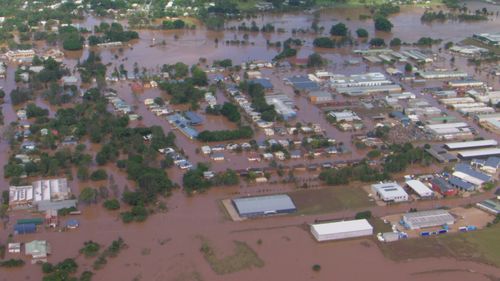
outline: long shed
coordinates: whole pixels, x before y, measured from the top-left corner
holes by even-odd
[[[373,228],[366,219],[361,219],[359,220],[355,220],[335,222],[315,224],[312,224],[310,228],[311,232],[318,242],[325,241],[343,239],[366,236],[373,235]]]

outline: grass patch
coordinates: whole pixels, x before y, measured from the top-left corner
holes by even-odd
[[[496,225],[485,229],[467,233],[460,233],[445,235],[437,237],[421,238],[402,240],[390,243],[377,243],[386,257],[396,261],[401,261],[411,259],[434,257],[448,257],[460,260],[469,260],[489,264],[496,266],[500,266],[500,225]]]
[[[233,254],[223,257],[218,257],[215,250],[207,239],[200,237],[202,244],[200,251],[201,251],[205,259],[209,264],[213,271],[219,275],[237,272],[242,270],[254,268],[259,268],[264,266],[264,262],[260,259],[254,250],[244,242],[238,241],[233,241],[235,247]]]
[[[292,199],[296,206],[299,214],[306,214],[304,215],[317,214],[356,209],[367,207],[374,206],[374,202],[370,201],[368,196],[362,188],[358,187],[327,187],[327,188],[308,190],[302,190],[289,193],[288,194]]]

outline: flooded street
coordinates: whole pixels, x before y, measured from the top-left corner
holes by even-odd
[[[153,214],[144,223],[123,224],[118,211],[107,211],[99,204],[79,205],[83,215],[72,217],[81,220],[80,228],[66,232],[56,232],[51,229],[42,229],[40,233],[15,236],[20,243],[38,239],[47,239],[52,245],[52,254],[48,260],[54,264],[68,257],[75,257],[80,265],[78,273],[92,268],[93,260],[77,253],[84,241],[93,240],[107,247],[116,237],[122,237],[128,246],[118,257],[110,258],[104,268],[95,272],[94,280],[142,280],[147,281],[228,280],[346,280],[403,280],[414,281],[497,280],[500,276],[500,268],[468,261],[458,261],[447,257],[421,259],[398,262],[387,259],[376,244],[375,239],[357,239],[337,242],[319,243],[314,240],[307,225],[318,218],[342,218],[340,214],[278,216],[238,222],[229,221],[220,200],[252,194],[288,192],[297,189],[293,184],[250,184],[242,181],[239,187],[215,187],[206,193],[188,196],[179,187],[165,200],[168,211]],[[206,58],[209,65],[215,60],[230,58],[235,65],[254,60],[271,61],[278,50],[267,46],[267,41],[283,41],[292,36],[292,29],[309,28],[313,19],[310,13],[270,14],[253,19],[260,27],[268,22],[285,29],[284,33],[248,33],[251,44],[244,46],[226,45],[225,40],[242,39],[245,33],[236,31],[212,32],[199,25],[196,30],[170,31],[140,30],[140,39],[121,49],[113,48],[100,50],[100,54],[109,74],[121,64],[131,73],[135,63],[147,71],[158,72],[163,64],[173,64],[180,61],[188,65],[198,64],[200,58]],[[458,42],[477,32],[499,32],[500,19],[497,15],[484,22],[449,22],[423,25],[420,20],[424,8],[404,7],[401,12],[389,18],[395,26],[391,34],[375,32],[372,20],[359,20],[359,16],[370,12],[364,9],[340,8],[321,11],[319,25],[325,26],[325,34],[331,25],[339,21],[345,22],[353,34],[357,28],[366,28],[372,37],[383,37],[387,42],[394,36],[406,42],[415,42],[423,36]],[[158,89],[147,89],[139,93],[132,93],[129,80],[107,84],[143,119],[129,122],[132,127],[161,126],[166,133],[173,132],[176,136],[176,144],[192,163],[211,162],[211,169],[215,172],[269,167],[269,162],[248,162],[249,152],[224,152],[225,160],[215,162],[198,150],[204,144],[190,139],[176,129],[163,117],[158,117],[143,104],[146,99],[161,97],[168,101],[169,96]],[[292,97],[297,108],[297,118],[289,123],[319,124],[326,136],[346,145],[350,152],[316,159],[291,159],[279,163],[287,166],[317,164],[329,161],[360,160],[366,155],[367,150],[356,149],[352,142],[352,132],[341,131],[327,121],[322,109],[312,104],[304,94],[296,95],[292,87],[284,84],[283,79],[292,75],[307,74],[311,71],[299,68],[289,69],[262,69],[263,76],[270,78],[276,92]],[[217,275],[203,257],[200,236],[211,241],[219,256],[230,256],[233,251],[233,240],[247,243],[264,262],[265,266],[224,275]],[[370,71],[384,71],[384,65],[346,64],[349,59],[362,59],[352,53],[353,48],[367,49],[367,44],[328,50],[314,48],[311,42],[317,34],[297,34],[299,38],[308,40],[298,53],[298,58],[305,58],[316,51],[331,62],[324,69],[337,74],[355,74]],[[4,137],[9,124],[18,120],[8,94],[17,86],[14,80],[17,65],[9,65],[6,79],[0,81],[0,85],[7,94],[2,107],[4,122],[2,129]],[[21,280],[41,280],[41,267],[27,264],[22,270],[0,269],[0,281]],[[222,116],[206,115],[204,111],[206,104],[197,111],[205,120],[198,130],[234,130],[238,126]],[[456,56],[454,66],[500,90],[499,77],[490,77],[486,71],[476,73],[476,67],[468,64],[467,58]],[[114,164],[108,164],[105,168],[118,187],[117,195],[121,195],[126,186],[132,191],[136,183]],[[391,78],[413,93],[452,116],[464,119],[458,113],[444,108],[432,96],[420,93],[424,87]],[[86,48],[81,52],[68,53],[63,62],[72,72],[76,65],[87,57],[90,49]],[[73,170],[74,179],[69,184],[76,196],[86,186],[111,185],[109,181],[79,183]],[[3,137],[0,143],[0,166],[5,165],[12,156],[7,139]],[[426,68],[450,68],[450,54],[433,48],[441,59]],[[408,206],[395,206],[389,210],[373,207],[374,216],[407,211]],[[184,170],[173,167],[166,171],[172,180],[181,186]],[[34,102],[40,107],[50,109],[50,117],[54,116],[57,109],[39,96]],[[7,226],[10,230],[17,219],[29,216],[26,212],[13,211]],[[487,6],[489,11],[499,11],[500,7],[471,1],[469,11]],[[498,135],[485,131],[473,122],[469,122],[483,137],[498,139]],[[3,178],[4,170],[0,169],[0,191],[8,190],[10,180]],[[87,145],[87,152],[94,157],[101,147],[84,140]],[[363,115],[364,122],[369,125],[359,133],[365,133],[374,128],[374,121]],[[92,17],[80,25],[90,28],[102,20]],[[230,99],[220,90],[216,94],[219,105]],[[0,225],[0,239],[5,242],[9,233]],[[253,138],[259,141],[268,139],[260,129]],[[318,174],[314,172],[297,172],[299,178]],[[313,264],[321,264],[321,272],[311,270]],[[434,82],[424,86],[442,86],[442,82]],[[240,25],[238,21],[230,21],[228,27]],[[432,203],[424,202],[417,207],[430,207]],[[399,62],[396,67],[402,70],[405,66]],[[457,200],[449,205],[466,202]],[[358,210],[348,210],[353,216]],[[288,137],[272,136],[277,140]],[[339,96],[338,101],[349,100]],[[183,107],[168,105],[176,109]]]

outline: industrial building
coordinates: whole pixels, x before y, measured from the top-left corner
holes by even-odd
[[[373,184],[372,187],[373,192],[377,194],[380,198],[382,200],[386,202],[401,202],[408,201],[408,195],[405,191],[398,183],[394,182],[387,182],[385,183]]]
[[[439,177],[435,177],[431,180],[431,184],[434,190],[440,193],[441,195],[446,196],[453,196],[457,194],[457,189],[453,187],[443,178],[438,176]]]
[[[407,182],[406,180],[406,185],[410,188],[421,198],[430,198],[434,196],[434,192],[427,186],[425,184],[418,180],[408,180]]]
[[[488,182],[491,180],[491,176],[481,172],[473,169],[470,165],[463,163],[458,163],[455,167],[454,169],[453,176],[472,184],[476,186],[479,186],[486,182]]]
[[[337,87],[336,90],[338,93],[343,94],[350,96],[360,96],[378,93],[397,93],[402,92],[402,89],[400,85],[396,84],[385,84],[383,85],[376,86],[354,87]]]
[[[419,74],[422,78],[427,79],[440,79],[459,78],[465,78],[469,76],[466,72],[458,71],[422,71],[424,72],[419,72]]]
[[[316,91],[320,89],[319,85],[316,81],[311,80],[309,76],[301,75],[296,75],[294,76],[288,77],[284,79],[285,83],[289,85],[290,85],[297,90],[302,91]]]
[[[445,146],[448,150],[461,150],[478,148],[493,147],[498,145],[497,141],[493,139],[488,139],[490,140],[480,140],[474,141],[458,142],[446,143]]]
[[[67,205],[74,206],[76,201],[77,200],[68,200],[71,194],[71,190],[68,186],[66,178],[60,178],[58,179],[51,179],[34,181],[32,185],[24,186],[13,186],[9,187],[9,207],[15,209],[36,207],[41,211],[47,208],[59,209],[59,206]]]
[[[268,196],[262,196],[252,197],[238,198],[231,200],[234,206],[241,217],[253,217],[269,215],[284,213],[291,213],[296,211],[296,207],[291,199],[288,195],[270,195]]]
[[[434,136],[434,138],[441,140],[462,139],[469,139],[474,136],[468,124],[464,122],[457,122],[453,123],[431,124],[425,126],[426,131]]]
[[[281,115],[284,120],[287,120],[292,119],[296,117],[296,113],[294,109],[293,110],[294,103],[292,99],[286,95],[284,94],[278,94],[274,95],[269,95],[265,97],[266,102],[270,105],[274,105],[275,111],[280,115]]]
[[[448,225],[452,225],[456,222],[454,218],[447,210],[432,210],[428,211],[424,211],[408,213],[404,214],[402,218],[401,222],[406,228],[411,229],[419,229],[424,228],[441,226]]]
[[[356,220],[335,222],[315,224],[310,225],[310,230],[312,234],[318,242],[334,240],[352,238],[373,235],[373,228],[366,219],[359,219],[361,220]]]
[[[487,199],[489,200],[486,200],[476,204],[479,208],[491,213],[495,215],[500,214],[500,204],[499,200],[491,199]]]
[[[315,104],[328,103],[333,101],[333,97],[331,93],[326,91],[313,91],[308,94],[308,97],[311,102]]]
[[[348,122],[361,121],[361,118],[354,112],[350,110],[345,110],[343,111],[333,111],[328,113],[328,115],[333,116],[331,117],[335,118],[336,122]]]
[[[459,151],[457,154],[459,158],[464,159],[485,158],[493,156],[500,156],[500,149],[498,148],[488,148],[484,149],[468,150],[463,151]]]
[[[494,46],[500,46],[500,34],[480,33],[482,34],[473,34],[473,38],[483,43]]]

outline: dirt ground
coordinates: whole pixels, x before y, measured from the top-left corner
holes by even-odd
[[[449,231],[450,233],[459,232],[458,228],[462,226],[475,226],[479,229],[484,228],[488,222],[492,221],[493,217],[492,215],[477,208],[470,208],[457,207],[448,211],[455,217],[456,220],[454,225],[450,226]],[[420,237],[420,232],[425,231],[436,231],[442,228],[440,226],[416,230],[406,229],[398,223],[401,220],[402,214],[397,214],[384,217],[381,219],[389,221],[392,225],[396,225],[398,230],[402,231],[408,234],[409,238],[428,239]]]

